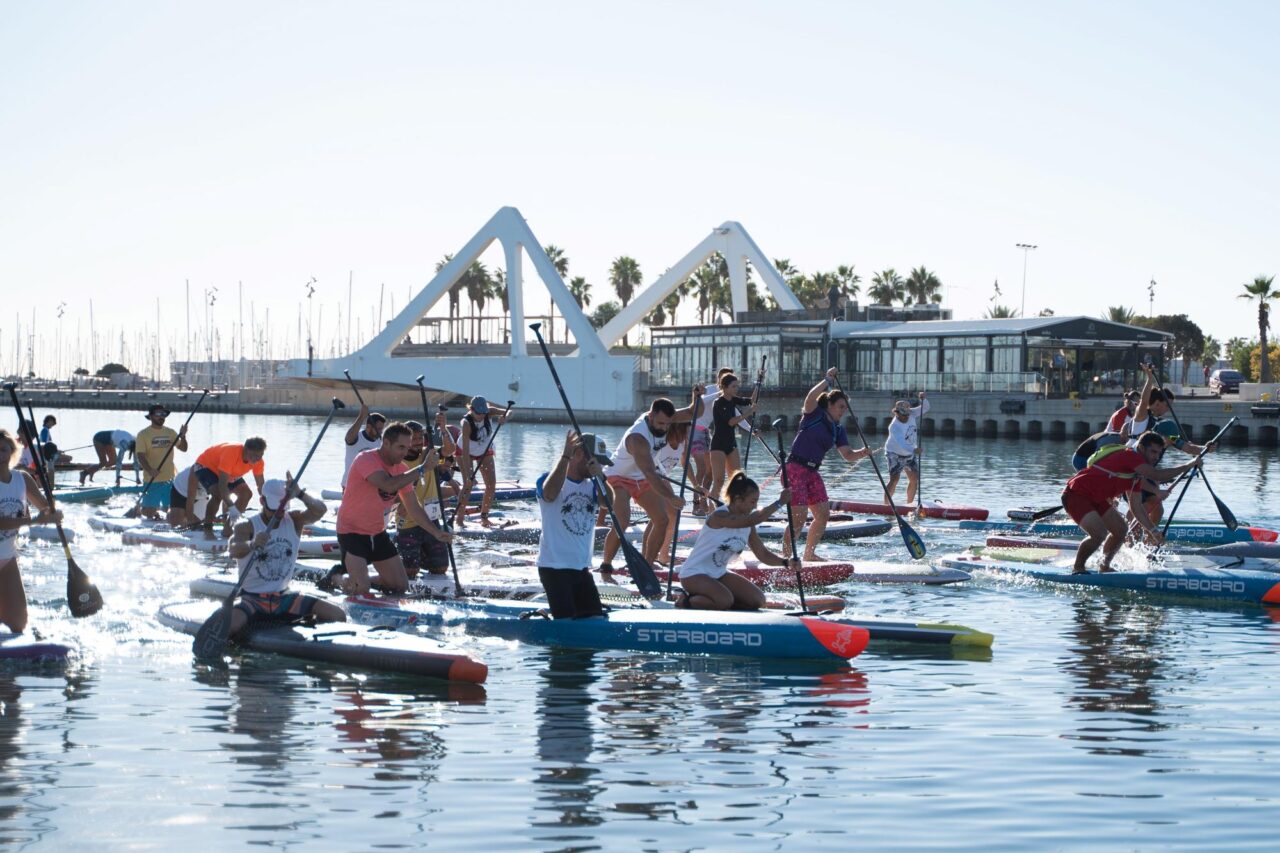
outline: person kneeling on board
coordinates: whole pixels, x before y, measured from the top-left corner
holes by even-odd
[[[325,504],[298,487],[287,474],[287,480],[267,480],[262,489],[262,511],[236,523],[228,551],[237,561],[241,573],[248,566],[239,600],[232,614],[229,632],[234,637],[251,620],[297,622],[308,620],[318,622],[345,622],[345,613],[335,604],[316,597],[287,590],[296,570],[299,542],[303,528],[317,521],[327,513]],[[299,498],[305,506],[303,510],[287,511],[293,497]],[[279,523],[271,530],[272,518],[282,513]]]
[[[444,575],[449,567],[448,547],[440,511],[440,501],[437,496],[440,482],[439,460],[435,448],[429,444],[426,426],[416,421],[409,421],[406,425],[411,429],[411,450],[405,461],[414,462],[421,460],[425,475],[412,486],[412,497],[401,492],[401,503],[396,512],[396,548],[401,557],[408,579],[415,579],[423,568],[430,574]],[[419,506],[430,521],[431,525],[423,525],[411,514],[413,502]]]
[[[591,571],[595,538],[595,522],[598,498],[596,489],[602,466],[613,466],[604,441],[593,434],[582,434],[582,442],[571,429],[567,435],[562,454],[555,467],[536,481],[536,491],[542,526],[537,563],[539,575],[553,619],[601,616],[604,611]]]
[[[759,486],[740,470],[730,480],[723,492],[725,503],[709,514],[689,554],[678,570],[683,591],[675,606],[712,610],[758,610],[765,605],[765,594],[749,580],[729,570],[727,565],[749,546],[757,558],[766,565],[779,566],[789,565],[799,571],[799,560],[789,559],[767,550],[754,527],[771,517],[791,499],[786,489],[778,499],[763,509],[757,510],[760,494]]]
[[[1086,574],[1086,562],[1106,540],[1099,571],[1110,573],[1112,560],[1126,538],[1127,530],[1125,519],[1111,501],[1121,495],[1136,493],[1129,502],[1136,520],[1156,544],[1162,543],[1163,538],[1150,519],[1140,498],[1144,481],[1167,482],[1202,463],[1199,457],[1180,467],[1164,469],[1156,468],[1165,446],[1164,438],[1155,432],[1146,432],[1137,440],[1137,450],[1127,449],[1119,450],[1092,464],[1069,480],[1061,496],[1062,504],[1066,512],[1087,534],[1077,551],[1072,574]]]
[[[34,478],[21,468],[14,465],[19,455],[19,442],[9,431],[0,428],[0,623],[13,633],[22,633],[27,628],[28,616],[27,600],[18,565],[17,535],[20,527],[62,521],[62,511],[50,510]],[[35,517],[30,516],[27,510],[28,503],[39,511]]]

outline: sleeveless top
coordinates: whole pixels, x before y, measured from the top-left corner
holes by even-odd
[[[10,481],[6,483],[0,482],[0,517],[9,518],[21,517],[25,514],[27,506],[26,478],[20,470],[15,468],[10,470]],[[16,557],[18,529],[0,530],[0,565]]]
[[[747,546],[752,528],[713,528],[708,524],[704,524],[689,554],[678,570],[681,578],[697,575],[704,575],[714,578],[722,577],[728,570],[728,564],[742,553]],[[708,521],[717,515],[726,516],[730,513],[726,507],[719,507],[708,517]]]
[[[256,548],[238,561],[238,567],[242,573],[249,560],[253,560],[253,566],[246,577],[243,591],[256,594],[279,593],[286,590],[295,573],[300,538],[292,518],[287,514],[272,532],[260,555]],[[266,530],[269,525],[260,512],[251,518],[254,537]]]
[[[381,438],[369,439],[362,428],[357,435],[356,442],[351,445],[345,445],[345,455],[344,472],[340,483],[341,487],[345,489],[351,466],[357,456],[362,452],[366,450],[379,448],[382,443]]]
[[[491,446],[491,440],[496,428],[491,418],[487,417],[481,420],[477,420],[468,415],[461,420],[462,428],[469,439],[468,453],[474,460],[483,457]]]
[[[648,412],[641,415],[624,434],[613,454],[614,465],[606,470],[608,477],[622,477],[638,481],[644,479],[644,474],[640,471],[632,454],[627,448],[627,439],[633,435],[640,435],[648,444],[652,454],[656,455],[666,443],[666,436],[655,436],[650,429],[648,421]]]

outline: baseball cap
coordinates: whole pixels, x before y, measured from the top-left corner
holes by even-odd
[[[910,414],[911,407],[908,401],[900,400],[894,404],[894,411],[903,414]]]
[[[487,414],[489,411],[487,400],[484,396],[476,396],[471,399],[470,405],[473,411],[479,414]]]
[[[279,479],[273,479],[265,482],[262,491],[262,497],[266,508],[270,511],[275,511],[279,508],[281,501],[285,498],[287,487],[286,481]]]
[[[591,433],[582,433],[582,446],[590,452],[602,466],[608,467],[614,464],[608,453],[608,447],[605,443],[602,437]]]
[[[147,416],[149,418],[158,414],[162,416],[167,417],[171,414],[170,410],[160,404],[154,404],[148,409]]]

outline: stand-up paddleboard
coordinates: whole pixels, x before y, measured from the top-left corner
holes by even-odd
[[[881,583],[945,584],[969,580],[970,576],[962,571],[934,567],[928,564],[896,564],[885,561],[844,562],[840,561],[802,561],[801,578],[806,587],[821,588],[844,582]],[[727,566],[730,570],[762,587],[780,589],[796,589],[795,571],[789,567],[764,565],[753,557],[741,559]],[[665,569],[659,568],[655,570],[659,579],[666,582],[669,572]],[[614,568],[614,575],[627,576],[626,567]],[[677,567],[676,579],[680,575]]]
[[[1166,535],[1166,541],[1213,545],[1232,542],[1277,541],[1277,532],[1266,528],[1242,526],[1233,531],[1220,523],[1196,522],[1174,522]],[[959,521],[958,528],[966,530],[1019,533],[1025,535],[1036,535],[1054,538],[1081,538],[1085,534],[1075,523],[1045,523],[1025,524],[995,521]]]
[[[58,643],[36,639],[29,633],[16,634],[0,631],[0,666],[11,664],[50,662],[61,662],[66,660],[71,652],[71,647]]]
[[[59,486],[54,489],[55,501],[61,503],[86,503],[106,500],[113,496],[112,488],[105,486]]]
[[[140,518],[136,519],[102,516],[92,516],[88,522],[91,527],[99,531],[120,533],[122,543],[130,545],[146,545],[169,548],[185,548],[206,553],[221,553],[225,551],[229,540],[221,537],[222,525],[215,525],[211,534],[203,530],[175,529],[164,523]],[[299,556],[325,556],[339,553],[336,536],[302,536],[299,545]]]
[[[502,524],[487,528],[480,526],[468,525],[464,532],[467,538],[485,539],[490,541],[526,544],[537,544],[541,533],[541,522],[508,520]],[[881,535],[893,528],[892,522],[879,519],[867,519],[850,516],[833,516],[828,524],[823,536],[824,541],[869,537]],[[703,519],[691,516],[681,520],[680,542],[690,543],[696,538],[702,527]],[[785,535],[786,527],[784,522],[768,521],[756,526],[757,533],[764,539],[780,539]],[[637,541],[643,537],[643,520],[634,519],[627,531],[628,538]],[[595,529],[596,542],[602,541],[612,528],[607,526],[600,526]],[[808,528],[801,528],[795,533],[798,539],[804,535]]]
[[[239,647],[302,659],[364,669],[480,684],[487,679],[487,665],[459,651],[454,651],[431,639],[390,629],[343,623],[327,623],[311,627],[263,623],[232,639]],[[213,611],[211,603],[197,601],[163,605],[158,614],[159,622],[193,637]]]
[[[518,481],[499,481],[495,486],[494,500],[503,501],[525,500],[535,496],[536,492],[534,487],[520,485]],[[321,490],[320,495],[323,500],[338,501],[342,499],[343,493],[341,489],[326,488]],[[483,499],[484,495],[483,488],[473,488],[468,502],[477,502]],[[451,499],[445,503],[456,503],[456,499]]]
[[[1144,571],[1091,572],[1083,575],[1071,575],[1071,557],[1057,558],[1043,562],[994,559],[990,556],[965,553],[940,557],[935,562],[941,566],[970,571],[982,569],[1026,576],[1054,583],[1225,601],[1247,602],[1257,604],[1280,605],[1280,577],[1276,573],[1240,569],[1220,568],[1213,564],[1164,566]]]
[[[56,527],[47,525],[34,525],[29,527],[23,528],[22,532],[31,540],[51,542],[60,542],[60,538]],[[75,541],[75,531],[64,527],[63,530],[68,542]]]
[[[989,510],[979,507],[949,504],[936,501],[924,501],[921,506],[919,514],[927,518],[950,520],[970,519],[975,520],[986,520],[989,515]],[[830,500],[831,510],[846,512],[881,515],[893,515],[893,509],[887,504],[846,500]],[[916,507],[911,505],[895,505],[899,515],[909,515],[916,512]]]

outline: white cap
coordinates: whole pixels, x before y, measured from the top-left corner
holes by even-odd
[[[262,491],[262,496],[266,509],[270,511],[275,511],[279,508],[281,501],[285,498],[287,487],[285,480],[275,479],[265,481]]]

